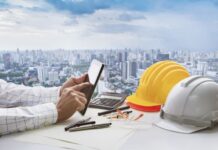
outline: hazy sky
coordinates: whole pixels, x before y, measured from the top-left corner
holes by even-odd
[[[21,48],[19,49],[55,49],[59,48],[72,49],[87,49],[132,48],[150,49],[155,48],[174,50],[180,49],[189,50],[218,50],[218,0],[0,0],[0,50]]]

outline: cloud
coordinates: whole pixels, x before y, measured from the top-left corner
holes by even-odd
[[[0,10],[3,10],[8,9],[6,10],[15,9],[19,9],[31,11],[35,12],[39,12],[46,11],[44,12],[50,11],[52,7],[46,2],[44,1],[46,0],[36,0],[38,1],[32,0],[27,0],[29,1],[25,0],[5,0],[1,2],[0,3]]]
[[[145,12],[148,11],[155,11],[176,10],[185,10],[182,8],[185,8],[191,5],[194,7],[199,4],[206,5],[210,4],[216,6],[218,6],[218,0],[181,0],[177,1],[173,0],[139,0],[135,1],[131,0],[36,0],[38,1],[32,0],[3,0],[1,1],[0,2],[0,8],[5,7],[17,7],[23,8],[30,9],[34,11],[44,11],[47,9],[51,10],[52,8],[51,7],[59,11],[67,12],[66,11],[71,13],[74,15],[92,14],[96,11],[104,9],[111,9],[141,11]]]
[[[14,49],[18,48],[25,49],[32,49],[36,48],[49,49],[63,48],[70,49],[78,48],[83,49],[100,48],[98,49],[113,48],[132,48],[151,49],[155,48],[166,49],[179,49],[202,50],[217,50],[218,32],[218,10],[216,1],[190,0],[192,1],[184,0],[179,1],[167,0],[159,0],[155,1],[151,0],[139,0],[135,1],[131,0],[55,0],[7,0],[0,3],[0,49]]]
[[[114,24],[115,23],[111,24],[105,23],[107,24],[102,24],[98,26],[95,27],[96,30],[94,30],[95,32],[106,33],[111,33],[109,34],[118,33],[125,33],[129,32],[130,33],[138,30],[139,27],[135,25],[130,25],[122,23]]]
[[[72,13],[73,14],[79,15],[82,14],[91,14],[98,10],[114,8],[121,9],[125,9],[138,10],[136,11],[142,10],[146,10],[152,7],[154,3],[150,0],[139,0],[135,1],[129,0],[47,0],[47,2],[54,6],[57,9],[61,11],[68,11]]]
[[[137,1],[129,0],[46,0],[46,1],[60,11],[68,11],[75,15],[87,14],[91,14],[98,10],[107,9],[121,9],[125,10],[142,11],[148,11],[173,10],[177,10],[178,8],[181,10],[191,4],[193,4],[193,8],[195,5],[202,4],[211,4],[216,6],[218,5],[218,1],[216,0],[207,0],[209,1],[201,0],[181,0],[177,1],[173,0],[135,0]]]
[[[141,13],[139,14],[126,13],[122,13],[121,16],[120,14],[118,19],[122,21],[131,21],[135,20],[146,19],[146,17],[142,14]]]
[[[70,0],[47,0],[47,2],[54,6],[56,9],[64,11],[68,11],[72,13],[73,14],[87,14],[94,13],[96,9],[99,9],[108,8],[108,5],[104,3],[103,4],[101,3],[97,3],[93,0],[86,1],[82,0],[80,1],[76,0],[78,1],[72,0],[74,1]]]
[[[1,8],[7,6],[7,3],[3,1],[1,2],[0,0],[0,6]]]

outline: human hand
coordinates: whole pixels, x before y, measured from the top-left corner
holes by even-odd
[[[88,82],[86,82],[84,83],[78,84],[72,87],[65,88],[62,93],[56,106],[58,113],[58,117],[57,122],[61,122],[68,119],[69,118],[77,111],[82,111],[85,107],[86,102],[87,104],[87,100],[85,94],[81,92],[80,91],[92,85]]]
[[[64,82],[60,90],[60,96],[61,96],[65,88],[73,87],[73,86],[86,82],[87,77],[88,79],[88,74],[87,73],[85,74],[81,75],[83,76],[77,77],[72,77],[68,79],[68,80]]]

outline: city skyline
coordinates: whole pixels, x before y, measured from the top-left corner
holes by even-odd
[[[205,51],[218,50],[217,40],[218,41],[218,0],[194,0],[190,1],[186,0],[179,1],[167,0],[159,0],[155,1],[145,0],[139,0],[135,1],[129,0],[112,0],[108,1],[102,0],[94,1],[96,0],[0,0],[0,49],[6,50],[26,49],[45,49],[49,50],[62,48],[67,49],[122,49],[126,48],[137,49],[154,49],[177,50],[182,49],[186,50],[201,51]]]
[[[182,51],[183,50],[175,51],[163,51],[158,49],[148,50],[137,50],[131,49],[115,50],[101,51],[87,50],[82,51],[76,50],[72,51],[68,50],[45,51],[41,50],[28,50],[22,51],[18,49],[15,51],[0,51],[0,78],[10,82],[32,86],[36,86],[40,85],[45,86],[60,86],[71,76],[79,76],[87,71],[91,61],[97,59],[105,64],[105,68],[103,72],[103,75],[98,85],[101,88],[98,88],[99,92],[106,91],[110,91],[130,94],[136,90],[141,74],[150,66],[158,61],[169,60],[175,61],[185,67],[191,75],[197,75],[208,76],[218,82],[218,51],[210,52],[204,52]]]

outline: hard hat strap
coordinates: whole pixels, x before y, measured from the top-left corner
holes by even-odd
[[[210,128],[212,128],[216,125],[218,124],[218,118],[211,120],[211,124]]]

